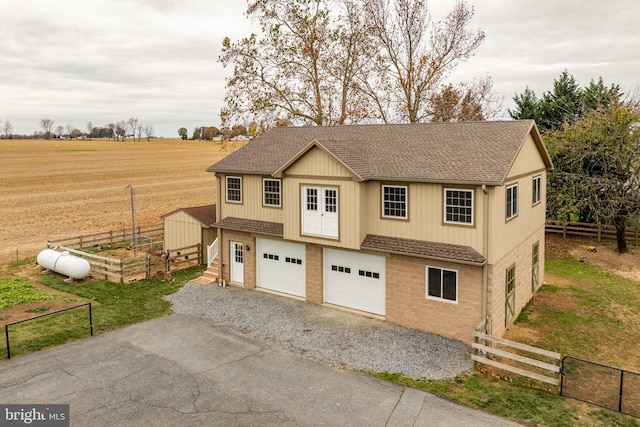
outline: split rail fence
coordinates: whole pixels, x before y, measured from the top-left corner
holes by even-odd
[[[91,274],[95,277],[122,283],[148,278],[167,273],[171,271],[202,263],[202,253],[200,244],[162,252],[162,246],[164,235],[163,223],[137,227],[136,232],[137,242],[136,249],[146,251],[145,253],[135,256],[123,258],[108,257],[86,251],[92,249],[122,247],[133,248],[133,235],[125,230],[104,232],[84,235],[47,242],[47,248],[64,251],[89,261]]]
[[[597,238],[598,243],[604,239],[616,239],[616,230],[614,226],[605,224],[595,224],[576,222],[565,222],[553,220],[547,220],[545,228],[546,233],[551,234],[560,234],[565,238],[568,236],[576,236]],[[627,227],[625,231],[625,235],[627,242],[636,246],[640,245],[640,228],[634,227]]]
[[[133,247],[133,235],[131,230],[114,230],[66,238],[48,242],[48,244],[63,246],[74,249],[91,249],[95,248],[124,246]],[[164,237],[164,227],[163,222],[149,225],[136,227],[136,235],[138,243],[136,248],[143,250],[146,248],[149,252],[153,252],[157,245],[161,247]]]
[[[475,363],[480,363],[555,386],[560,386],[561,354],[497,337],[476,331],[472,345],[473,352],[472,359]]]

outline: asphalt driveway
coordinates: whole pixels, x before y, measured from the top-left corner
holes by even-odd
[[[341,370],[288,351],[280,346],[245,336],[226,326],[191,315],[175,314],[0,363],[0,402],[30,404],[70,404],[71,426],[197,426],[220,425],[230,426],[265,425],[305,426],[318,425],[347,426],[498,426],[517,425],[493,416],[453,404],[423,392],[398,386],[355,371]]]

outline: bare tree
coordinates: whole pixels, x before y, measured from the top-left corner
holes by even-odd
[[[154,129],[153,125],[147,124],[146,126],[145,124],[143,131],[147,139],[147,141],[150,141],[150,138],[154,136]]]
[[[473,32],[468,29],[469,23],[475,12],[460,0],[444,20],[431,24],[426,1],[422,0],[371,0],[364,3],[365,12],[370,31],[377,41],[380,47],[374,60],[375,71],[365,78],[370,83],[361,85],[380,110],[379,115],[385,121],[406,121],[411,123],[429,120],[429,99],[449,72],[461,62],[473,56],[484,39],[484,33],[480,30]]]
[[[90,140],[92,138],[93,128],[92,122],[90,120],[87,124],[87,136]]]
[[[52,128],[53,130],[54,121],[50,119],[42,119],[41,118],[40,125],[44,132],[43,135],[46,140],[50,139],[52,135]]]
[[[432,93],[428,100],[428,104],[427,113],[431,121],[470,121],[487,120],[496,118],[501,110],[502,100],[493,90],[493,84],[490,76],[483,79],[477,79],[469,84],[463,82],[457,86],[450,84],[443,86],[439,91]]]
[[[117,137],[117,131],[116,133],[117,128],[116,124],[112,123],[110,123],[106,126],[110,131],[110,133],[114,140],[115,141]]]
[[[133,140],[135,141],[136,132],[138,128],[139,123],[140,123],[138,119],[133,117],[131,117],[126,123],[126,129],[130,130],[132,137],[133,135]]]
[[[138,141],[141,141],[141,139],[143,131],[144,125],[142,122],[138,122],[137,127],[136,125],[136,130],[138,137]]]
[[[122,141],[126,141],[127,131],[127,126],[128,126],[126,121],[118,121],[115,125],[115,133],[119,140],[121,137]]]
[[[67,123],[66,126],[66,136],[67,134],[70,138],[72,137],[71,135],[73,131],[75,128],[71,123]]]
[[[354,0],[275,0],[269,1],[251,0],[246,14],[258,22],[264,36],[260,38],[254,34],[235,43],[225,38],[220,60],[224,66],[233,65],[233,76],[227,80],[227,93],[225,97],[229,109],[222,113],[223,125],[229,125],[232,121],[227,119],[231,114],[238,120],[246,112],[270,122],[284,119],[300,123],[327,125],[357,122],[368,115],[368,110],[360,101],[364,98],[354,82],[354,76],[367,59],[361,50],[365,44],[358,39],[367,36],[362,28]],[[335,14],[335,19],[331,18],[330,13]]]
[[[13,130],[13,126],[9,120],[5,119],[2,123],[2,135],[3,133],[5,139],[9,139],[11,137]]]

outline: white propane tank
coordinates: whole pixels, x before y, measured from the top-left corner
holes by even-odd
[[[50,249],[44,249],[37,257],[37,263],[41,266],[47,269],[67,276],[76,279],[81,279],[86,277],[90,271],[90,265],[88,261],[82,258],[70,255],[68,251],[60,252]]]

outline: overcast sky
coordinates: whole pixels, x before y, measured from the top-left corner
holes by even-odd
[[[219,125],[225,90],[225,79],[231,73],[217,62],[223,37],[228,36],[235,40],[251,33],[251,26],[244,14],[246,2],[242,0],[0,0],[0,120],[9,119],[14,126],[14,133],[31,134],[38,129],[41,118],[53,119],[55,126],[70,123],[84,132],[89,121],[98,126],[134,117],[144,123],[153,125],[157,136],[176,137],[178,128],[185,126],[190,131],[200,125]],[[459,67],[453,78],[454,82],[488,74],[492,76],[495,88],[504,98],[504,108],[513,107],[511,98],[528,86],[539,95],[552,87],[553,80],[566,68],[582,86],[588,84],[590,79],[602,76],[606,84],[619,83],[625,90],[640,84],[640,0],[469,0],[475,8],[474,26],[485,31],[486,39],[476,56]],[[430,2],[434,17],[439,17],[454,4],[453,0]]]

